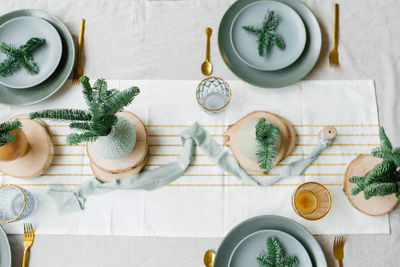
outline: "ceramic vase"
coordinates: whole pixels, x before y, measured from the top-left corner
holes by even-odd
[[[2,146],[0,146],[0,161],[11,161],[19,158],[25,155],[29,147],[26,135],[25,134],[21,129],[17,129],[17,130],[12,131],[9,133],[15,137],[14,141],[8,142]]]
[[[119,115],[117,123],[113,127],[108,135],[99,137],[95,142],[89,144],[92,150],[98,155],[106,159],[115,160],[122,158],[132,152],[135,146],[136,142],[136,133],[134,128],[132,124],[126,119],[120,116]]]

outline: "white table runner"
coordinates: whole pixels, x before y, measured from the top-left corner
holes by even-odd
[[[141,191],[116,191],[105,195],[88,197],[85,211],[63,215],[58,214],[53,200],[46,194],[47,184],[58,183],[73,187],[92,176],[84,146],[66,146],[65,137],[70,131],[66,124],[49,122],[55,145],[55,156],[51,167],[43,176],[33,179],[18,179],[0,175],[0,182],[24,185],[39,199],[39,209],[29,220],[37,226],[37,234],[66,234],[196,236],[222,236],[236,224],[249,217],[264,214],[274,214],[289,217],[303,224],[314,234],[390,233],[388,216],[372,217],[364,215],[356,210],[348,203],[341,186],[347,164],[360,153],[369,153],[371,149],[379,144],[378,130],[379,126],[374,86],[373,81],[305,81],[280,89],[266,89],[254,87],[240,81],[228,81],[232,89],[231,103],[220,113],[211,115],[202,111],[196,102],[194,91],[199,81],[168,80],[134,81],[113,81],[108,82],[110,88],[123,89],[135,84],[141,88],[141,93],[127,109],[139,115],[147,126],[150,137],[150,158],[147,168],[151,169],[171,161],[179,153],[180,145],[178,134],[194,121],[199,121],[222,145],[222,135],[228,126],[253,110],[266,110],[287,118],[295,127],[298,137],[298,144],[292,155],[271,171],[271,175],[278,175],[286,164],[307,154],[316,142],[318,132],[326,125],[337,126],[338,136],[334,142],[314,163],[303,176],[284,179],[272,187],[261,188],[240,184],[236,178],[224,173],[209,162],[203,154],[196,154],[193,163],[184,176],[168,186],[151,192]],[[328,215],[322,219],[314,222],[303,220],[291,208],[291,196],[296,187],[306,181],[316,181],[326,185],[332,196],[332,208]],[[86,108],[81,93],[80,87],[67,84],[59,93],[43,103],[28,107],[12,108],[12,115],[44,109],[65,107]],[[21,233],[21,222],[5,225],[7,233]],[[257,177],[264,180],[269,177]]]

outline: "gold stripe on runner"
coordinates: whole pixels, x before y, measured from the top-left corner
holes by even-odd
[[[218,176],[225,177],[231,177],[234,175],[230,174],[220,173],[209,174],[199,173],[194,174],[190,174],[184,173],[186,174],[182,174],[182,176],[189,177],[214,177]],[[68,177],[91,176],[95,176],[92,174],[88,173],[84,174],[68,173],[44,173],[46,174],[41,174],[41,176],[64,176]],[[341,176],[344,174],[340,173],[307,173],[300,175],[301,176]],[[279,174],[248,174],[248,176],[257,177],[262,177],[279,176]]]
[[[63,156],[84,156],[87,154],[72,154],[58,153],[60,154],[55,154],[52,156],[58,156],[56,157]]]
[[[379,127],[379,124],[327,124],[295,124],[294,127],[325,127],[329,126],[340,127]],[[149,124],[145,126],[147,127],[158,128],[185,128],[191,126],[189,125],[153,125]],[[209,128],[214,128],[212,127],[219,128],[224,127],[228,127],[231,125],[201,125],[202,127]],[[52,125],[48,125],[48,127],[69,127],[69,125],[67,124],[54,124]]]
[[[50,164],[50,166],[91,166],[88,164],[80,164],[78,163],[74,164],[76,163],[67,164],[53,163],[54,164]]]

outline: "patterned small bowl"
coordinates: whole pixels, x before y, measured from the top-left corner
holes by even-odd
[[[205,110],[209,112],[217,112],[221,110],[230,102],[231,96],[231,90],[229,86],[223,79],[216,77],[210,77],[205,79],[200,82],[196,89],[196,98],[199,105]]]

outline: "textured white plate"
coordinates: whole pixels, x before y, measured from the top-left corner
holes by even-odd
[[[21,67],[15,72],[12,75],[4,77],[0,76],[0,83],[3,85],[11,88],[20,89],[32,87],[46,80],[56,69],[60,61],[62,53],[62,44],[60,36],[54,27],[43,19],[32,17],[20,17],[11,20],[4,24],[0,28],[0,42],[4,42],[12,45],[17,48],[26,43],[32,37],[44,38],[46,41],[43,45],[35,49],[31,54],[33,60],[39,68],[39,73],[33,75],[27,72],[27,70]],[[7,57],[2,53],[0,53],[0,60],[3,60]]]

